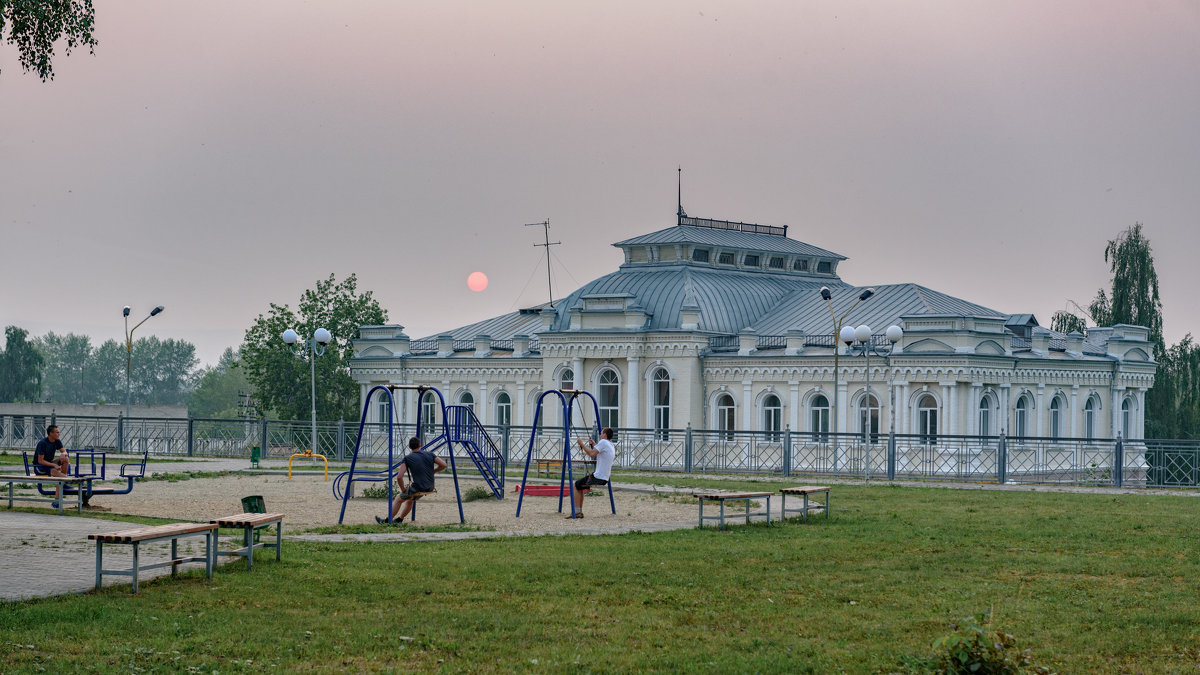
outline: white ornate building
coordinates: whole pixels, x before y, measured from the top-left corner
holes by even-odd
[[[675,226],[616,243],[626,258],[618,270],[585,285],[555,305],[524,309],[423,339],[410,339],[399,325],[362,326],[350,370],[365,394],[373,384],[424,384],[438,387],[452,403],[469,403],[484,424],[531,425],[537,396],[548,388],[586,388],[598,398],[603,425],[627,429],[700,429],[860,433],[869,418],[873,431],[928,435],[999,435],[1060,438],[1142,438],[1145,392],[1153,385],[1155,370],[1145,328],[1125,325],[1089,329],[1087,335],[1063,335],[1041,328],[1031,315],[1008,315],[912,283],[878,286],[871,297],[855,304],[865,289],[844,283],[837,272],[845,257],[786,237],[786,228],[693,218],[681,214]],[[835,316],[849,326],[870,325],[877,353],[869,358],[871,402],[867,405],[867,357],[842,344],[834,354]],[[414,423],[419,408],[413,391],[401,394],[401,422]],[[888,357],[884,331],[894,323],[905,332]],[[822,286],[830,289],[830,305],[821,295]],[[367,418],[379,422],[382,408]]]

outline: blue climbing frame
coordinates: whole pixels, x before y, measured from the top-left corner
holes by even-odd
[[[530,439],[516,512],[516,517],[520,517],[524,494],[543,407],[543,399],[552,394],[557,396],[562,407],[563,417],[563,442],[562,471],[560,475],[559,503],[558,512],[563,513],[563,489],[570,485],[570,491],[574,491],[574,482],[572,464],[570,460],[572,439],[571,434],[571,420],[576,401],[581,396],[586,396],[591,402],[596,423],[592,440],[598,440],[600,433],[598,403],[593,395],[584,390],[565,390],[549,389],[541,394],[537,401],[532,429],[530,433]],[[607,487],[612,513],[616,514],[611,475]],[[572,518],[576,515],[574,499],[570,499],[570,506]]]
[[[447,406],[441,392],[435,387],[423,385],[377,385],[369,391],[363,406],[359,429],[349,471],[340,473],[332,485],[334,496],[342,501],[339,524],[343,522],[347,503],[351,495],[353,482],[388,482],[388,522],[392,522],[391,507],[394,497],[394,482],[397,471],[406,451],[402,449],[400,457],[396,457],[394,445],[395,390],[417,390],[419,402],[426,392],[433,392],[439,400],[441,434],[425,443],[421,422],[418,415],[417,436],[425,449],[433,452],[444,445],[447,449],[455,487],[456,498],[461,523],[465,523],[454,449],[455,442],[463,447],[496,497],[502,500],[504,487],[503,457],[470,409],[465,406]],[[379,470],[359,469],[357,465],[367,414],[376,391],[382,391],[387,398],[388,430],[388,468]]]

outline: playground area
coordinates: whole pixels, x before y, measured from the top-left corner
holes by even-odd
[[[296,471],[291,480],[280,474],[233,474],[212,478],[193,478],[176,481],[143,481],[131,495],[93,497],[92,504],[118,514],[140,515],[201,522],[242,510],[241,498],[261,494],[268,510],[287,514],[285,531],[338,524],[341,502],[333,497],[330,486],[317,471]],[[581,527],[625,526],[664,521],[696,521],[697,506],[669,493],[659,496],[647,491],[643,484],[636,491],[614,486],[617,514],[612,514],[606,491],[595,491],[584,499],[586,519],[579,521],[563,520],[571,510],[564,497],[564,513],[558,513],[558,497],[526,496],[520,518],[515,517],[518,495],[512,490],[520,481],[510,481],[503,501],[492,497],[464,502],[463,507],[467,527],[508,532],[522,532],[570,529],[576,522]],[[416,511],[416,522],[392,526],[398,529],[460,524],[452,476],[447,473],[438,476],[437,492],[419,500]],[[348,501],[343,525],[375,524],[375,516],[387,517],[386,500],[358,497]],[[474,487],[486,487],[483,481],[460,477],[460,488],[464,495]]]

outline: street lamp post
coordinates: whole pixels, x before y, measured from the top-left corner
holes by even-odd
[[[128,324],[128,318],[131,312],[131,306],[124,306],[123,313],[125,324],[125,331],[127,355],[126,382],[127,386],[126,397],[126,406],[125,417],[128,419],[130,415],[130,391],[132,337],[134,330],[151,318],[164,311],[165,307],[160,304],[152,310],[147,317],[138,323],[131,329]]]
[[[886,359],[896,345],[903,337],[903,330],[898,326],[892,325],[885,331],[885,335],[889,341],[890,345],[887,352],[876,351],[872,343],[872,329],[866,325],[861,325],[853,329],[847,328],[843,329],[842,340],[849,348],[856,340],[859,344],[859,348],[865,357],[865,400],[866,416],[864,420],[864,446],[869,448],[871,427],[870,420],[871,399],[870,370],[869,359],[872,352]],[[891,405],[891,413],[894,425],[894,401]]]
[[[304,346],[296,347],[300,339],[297,333],[289,328],[282,333],[282,340],[291,347],[294,354],[299,357],[308,357],[310,364],[311,410],[311,446],[308,455],[316,454],[317,446],[315,385],[315,358],[325,353],[325,347],[332,339],[330,332],[324,328],[319,328],[315,330],[312,338],[304,341]]]
[[[843,328],[842,323],[848,314],[860,303],[870,298],[875,292],[873,288],[868,288],[861,292],[855,301],[840,317],[836,316],[832,304],[832,293],[828,287],[822,286],[820,290],[820,296],[826,302],[833,320],[834,352],[834,368],[833,415],[834,419],[832,425],[834,434],[838,434],[839,406],[839,392],[838,388],[839,370],[839,351],[838,340],[849,342],[845,339],[848,330],[852,340],[854,329],[848,326]],[[834,440],[835,446],[837,441],[835,436]]]

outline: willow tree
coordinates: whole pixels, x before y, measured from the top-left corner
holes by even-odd
[[[1089,308],[1089,312],[1097,325],[1104,326],[1123,324],[1147,327],[1156,359],[1160,359],[1165,352],[1163,333],[1162,306],[1159,295],[1159,286],[1150,242],[1143,234],[1141,223],[1137,223],[1107,243],[1105,250],[1105,260],[1109,265],[1112,277],[1110,293],[1101,288]]]
[[[92,0],[61,0],[47,1],[25,0],[0,0],[0,43],[6,42],[17,46],[18,60],[24,70],[33,71],[44,81],[54,78],[52,61],[56,43],[62,42],[64,53],[69,55],[73,49],[85,47],[94,53],[97,41],[93,35],[95,16]]]

